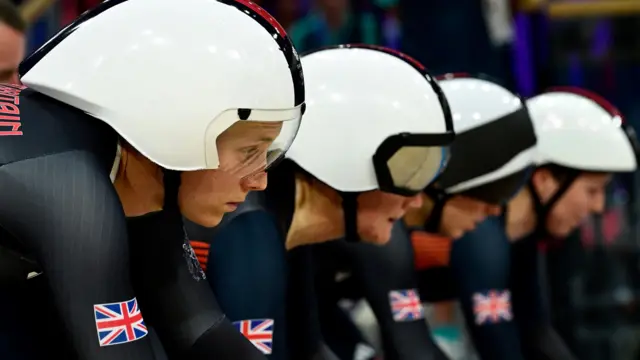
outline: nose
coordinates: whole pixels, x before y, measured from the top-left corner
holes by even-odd
[[[604,212],[605,204],[606,200],[606,196],[604,192],[602,192],[592,200],[592,205],[591,209],[592,213],[599,214]]]
[[[242,179],[241,182],[242,186],[245,191],[262,191],[266,189],[267,185],[267,175],[265,171],[260,172],[256,173]]]
[[[420,193],[415,195],[407,198],[405,205],[405,208],[418,208],[422,207],[423,203],[423,199]]]

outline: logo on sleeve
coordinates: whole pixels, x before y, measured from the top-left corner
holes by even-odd
[[[183,226],[183,232],[184,236],[183,243],[183,256],[186,262],[188,269],[192,276],[194,280],[198,281],[206,279],[206,275],[203,270],[201,266],[197,256],[193,249],[189,240],[188,239],[188,235],[186,231]]]
[[[475,315],[475,321],[477,325],[490,324],[495,324],[504,321],[509,321],[512,319],[511,302],[511,293],[507,290],[488,290],[490,291],[475,293],[473,296],[473,311]]]
[[[389,292],[390,307],[391,307],[393,318],[396,322],[411,321],[422,319],[424,318],[424,309],[421,303],[419,295],[416,289],[408,289],[404,290],[394,290]]]
[[[264,354],[271,354],[272,352],[273,333],[274,319],[254,319],[252,320],[245,320],[234,322],[233,325],[259,350]]]
[[[106,346],[126,343],[141,339],[147,335],[148,331],[141,314],[136,298],[132,300],[114,303],[93,305],[94,313],[98,337],[100,346]]]

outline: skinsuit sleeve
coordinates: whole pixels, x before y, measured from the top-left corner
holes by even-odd
[[[129,226],[132,260],[132,275],[136,291],[146,319],[156,330],[170,359],[183,360],[223,360],[227,359],[260,360],[266,359],[236,328],[224,314],[210,286],[185,233],[181,215],[168,210],[130,219]]]
[[[473,341],[479,356],[484,360],[514,360],[523,359],[518,330],[513,318],[511,292],[509,287],[510,257],[510,243],[504,232],[502,221],[498,218],[489,218],[475,229],[453,243],[450,261],[453,275],[457,283],[461,306]]]
[[[65,333],[79,360],[147,360],[156,359],[130,282],[128,240],[123,210],[108,176],[116,154],[117,134],[103,123],[83,113],[23,87],[0,85],[0,205],[0,224],[19,244],[23,251],[37,260],[49,285],[50,295],[63,323],[58,329]],[[124,321],[128,315],[126,331],[108,330],[115,327],[109,321]]]
[[[340,305],[340,300],[359,300],[363,298],[361,284],[353,274],[352,264],[349,260],[348,255],[339,241],[323,243],[311,246],[317,263],[316,288],[318,308],[321,330],[323,337],[326,341],[328,346],[340,360],[369,360],[376,359],[376,351],[366,339],[363,334],[354,322],[349,311]]]
[[[279,360],[287,360],[285,308],[286,286],[286,255],[283,237],[272,215],[263,210],[255,210],[240,214],[219,228],[211,239],[206,271],[207,277],[222,308],[234,325],[244,333],[260,351],[270,359]]]
[[[415,269],[413,248],[409,236],[408,230],[402,222],[397,222],[393,229],[390,242],[382,247],[364,243],[348,243],[341,241],[319,245],[325,247],[323,257],[326,262],[346,254],[352,267],[354,276],[377,318],[382,334],[385,359],[395,360],[430,359],[447,359],[432,339],[429,328],[424,319],[424,311],[417,288],[418,284]]]
[[[526,358],[532,360],[575,360],[574,356],[556,331],[552,328],[548,310],[541,287],[538,242],[536,237],[532,236],[516,242],[512,246],[512,265],[511,278],[514,313],[520,330],[523,352]]]
[[[4,190],[0,196],[0,203],[13,205],[3,207],[0,214],[0,221],[6,229],[16,235],[39,261],[51,288],[54,301],[62,317],[70,339],[79,359],[94,360],[104,359],[143,360],[156,358],[146,333],[146,328],[137,307],[136,298],[129,280],[129,258],[125,220],[121,207],[107,175],[99,171],[92,155],[82,152],[69,152],[16,162],[0,168],[0,185]],[[108,322],[99,320],[106,319],[106,312],[119,310],[107,304],[116,304],[116,308],[129,307],[128,315],[132,316],[129,335],[107,330]],[[117,321],[124,321],[117,314],[109,313]],[[105,330],[100,330],[104,324]]]
[[[338,360],[337,356],[329,349],[322,336],[319,313],[316,282],[317,266],[311,245],[303,245],[290,250],[287,253],[289,272],[287,294],[287,311],[288,333],[287,342],[290,353],[290,359],[301,360]]]

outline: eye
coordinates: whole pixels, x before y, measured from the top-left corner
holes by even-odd
[[[595,187],[591,187],[587,188],[587,191],[590,196],[596,196],[604,192],[604,188],[603,187],[593,186]]]

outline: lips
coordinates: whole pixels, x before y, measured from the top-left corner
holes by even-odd
[[[242,203],[238,202],[228,202],[225,205],[229,208],[230,208],[232,212],[234,210]]]

